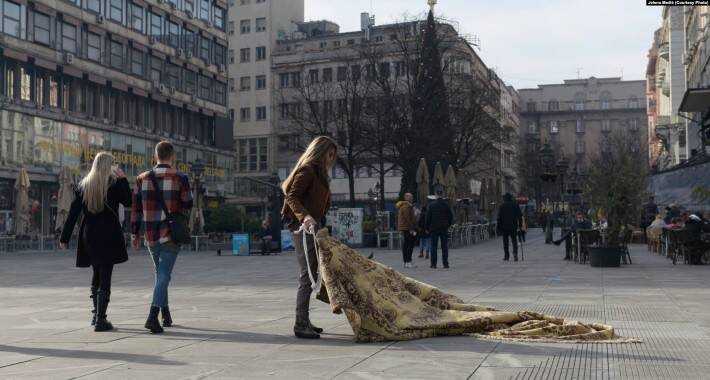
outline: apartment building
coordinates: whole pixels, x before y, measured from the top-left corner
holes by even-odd
[[[227,196],[233,184],[231,179],[233,156],[231,126],[227,118],[227,81],[226,70],[227,36],[225,30],[227,4],[220,0],[83,0],[53,1],[1,0],[0,6],[0,208],[5,220],[11,216],[14,196],[13,185],[20,168],[27,168],[31,182],[30,196],[34,214],[33,233],[52,233],[56,212],[57,176],[61,167],[69,167],[77,174],[90,163],[95,153],[101,150],[112,151],[130,177],[152,165],[153,147],[159,139],[169,139],[176,144],[180,169],[190,172],[192,163],[200,160],[206,165],[205,178],[208,195]]]

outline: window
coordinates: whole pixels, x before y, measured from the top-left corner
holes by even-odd
[[[163,17],[159,15],[151,12],[149,14],[150,22],[150,26],[148,34],[156,38],[160,38],[163,36],[162,27],[163,23],[162,18]]]
[[[249,91],[251,88],[251,77],[241,77],[240,80],[240,91]]]
[[[585,129],[584,124],[582,119],[578,119],[576,122],[576,132],[579,133],[584,133],[585,131]]]
[[[251,49],[249,48],[243,48],[241,49],[240,50],[240,62],[244,63],[245,62],[250,62],[251,60]]]
[[[358,65],[353,65],[351,68],[351,76],[353,81],[357,81],[360,80],[361,76],[361,67]]]
[[[183,3],[183,8],[185,12],[191,14],[191,15],[195,15],[194,3],[193,0],[184,0]]]
[[[333,78],[333,69],[331,68],[324,68],[323,71],[323,82],[332,82]]]
[[[183,29],[184,35],[184,47],[185,51],[194,54],[196,53],[196,41],[197,36],[196,33],[188,29]]]
[[[242,172],[251,172],[264,171],[268,170],[268,138],[259,138],[257,139],[250,139],[240,140],[238,148],[239,170]]]
[[[240,33],[243,34],[249,34],[251,30],[251,20],[241,20],[240,23]]]
[[[167,24],[168,28],[167,33],[168,31],[168,39],[167,43],[171,46],[177,48],[179,45],[180,32],[180,28],[178,24],[168,20]]]
[[[213,8],[214,18],[214,22],[213,22],[215,27],[221,30],[224,30],[225,26],[224,22],[225,10],[219,7],[215,6]]]
[[[16,37],[20,38],[22,33],[21,32],[23,26],[21,21],[21,6],[10,1],[5,0],[0,3],[2,6],[2,29],[3,33]]]
[[[602,120],[602,132],[610,132],[611,130],[611,124],[610,120],[606,119],[604,120]]]
[[[301,73],[299,72],[295,72],[291,73],[291,85],[294,87],[300,87],[301,85]]]
[[[379,64],[378,71],[380,78],[385,79],[389,78],[391,74],[390,73],[390,63],[388,62],[383,62]]]
[[[50,44],[50,18],[46,15],[38,12],[34,12],[34,41],[48,45]]]
[[[288,119],[289,112],[288,111],[289,107],[288,103],[283,103],[279,105],[280,115],[280,119],[284,120]]]
[[[256,76],[256,90],[262,90],[266,89],[266,76],[264,75],[258,75],[260,76]]]
[[[210,40],[203,36],[201,37],[200,38],[200,57],[204,62],[209,63],[210,61]]]
[[[251,109],[249,108],[241,108],[240,111],[240,121],[242,122],[246,122],[250,121],[251,115]]]
[[[260,106],[256,107],[256,119],[257,121],[261,121],[266,120],[267,116],[266,106]]]
[[[528,126],[528,132],[531,134],[537,134],[538,132],[537,125],[534,123],[530,123]]]
[[[550,124],[550,134],[558,134],[559,132],[559,127],[557,121],[551,121]]]
[[[575,147],[575,152],[578,154],[583,154],[585,151],[585,144],[584,140],[576,140]]]
[[[338,82],[342,82],[346,80],[347,78],[347,67],[343,66],[337,68],[337,80]]]
[[[225,54],[226,50],[226,47],[219,44],[215,43],[213,47],[214,49],[214,63],[218,65],[225,64],[226,64],[226,58]]]
[[[251,1],[249,0],[240,0],[240,5],[247,5],[251,3]]]
[[[256,18],[255,23],[255,28],[256,32],[265,32],[266,30],[266,18]]]
[[[137,31],[142,33],[144,29],[143,23],[144,21],[144,9],[140,6],[136,4],[131,4],[131,18],[130,23],[132,28]]]
[[[197,89],[196,81],[197,79],[196,74],[194,71],[188,70],[184,70],[185,92],[189,94],[195,94]]]
[[[86,39],[86,57],[93,61],[100,62],[101,60],[101,36],[97,34],[89,32]]]
[[[577,93],[575,96],[574,110],[579,111],[583,111],[585,108],[585,102],[586,98],[584,93]]]
[[[235,51],[233,49],[229,49],[228,54],[229,59],[229,63],[231,64],[235,63]]]
[[[632,119],[628,121],[630,122],[629,123],[631,131],[636,132],[640,131],[639,130],[639,123],[638,119]]]
[[[116,41],[110,41],[110,66],[119,70],[123,68],[123,46],[120,42]]]
[[[317,83],[319,80],[319,70],[315,69],[311,69],[310,71],[309,69],[309,81],[312,83]]]
[[[131,70],[132,74],[140,76],[144,76],[143,52],[136,49],[131,49]]]
[[[200,11],[199,18],[203,19],[204,20],[209,21],[210,19],[209,12],[210,14],[210,0],[199,0],[200,2]]]
[[[404,76],[406,73],[405,63],[402,61],[397,61],[399,62],[395,62],[395,76],[398,77]]]
[[[170,63],[166,64],[167,84],[168,86],[173,87],[179,90],[180,88],[180,70],[181,72],[180,66],[173,64]]]
[[[87,0],[86,3],[86,8],[91,11],[98,13],[101,13],[101,0]]]
[[[150,56],[150,77],[151,81],[157,82],[161,82],[162,80],[163,64],[163,60],[154,56]]]
[[[235,31],[235,23],[233,21],[229,21],[228,24],[228,34],[230,35],[234,35]]]
[[[282,73],[279,75],[280,81],[280,88],[288,88],[290,83],[289,84],[290,74],[288,73]]]
[[[628,104],[628,108],[639,108],[639,102],[637,98],[635,97],[631,97],[629,100]]]
[[[77,30],[76,26],[66,23],[62,23],[62,48],[64,51],[76,54],[77,50],[77,38],[76,34]]]
[[[559,109],[559,102],[555,100],[551,100],[548,104],[548,111],[558,111]]]
[[[325,49],[327,46],[327,42],[324,41],[319,43],[321,44],[319,45],[321,49]]]
[[[124,22],[123,21],[123,0],[108,0],[109,6],[109,18],[120,23]]]
[[[341,46],[341,42],[337,40],[335,41],[333,41],[333,46],[335,47],[339,47]]]
[[[528,102],[527,105],[527,111],[530,112],[535,112],[536,110],[536,103],[534,102]]]
[[[266,47],[262,46],[260,47],[256,47],[256,61],[261,61],[266,59]]]
[[[199,83],[200,89],[199,94],[200,98],[207,100],[211,100],[211,95],[212,79],[206,76],[202,75],[200,75],[199,79]]]
[[[226,84],[220,82],[216,82],[215,89],[215,100],[218,104],[225,105],[226,103]]]

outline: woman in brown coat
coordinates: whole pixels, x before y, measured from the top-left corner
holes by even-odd
[[[316,339],[320,337],[321,329],[312,325],[309,318],[309,302],[312,291],[308,265],[315,279],[317,275],[317,261],[313,236],[307,235],[307,247],[303,247],[302,225],[307,231],[316,232],[319,226],[324,226],[324,218],[330,206],[329,172],[337,160],[337,144],[331,139],[323,135],[314,139],[300,158],[292,172],[282,185],[285,197],[282,215],[293,235],[293,239],[299,266],[299,285],[297,295],[296,320],[293,333],[299,338]]]

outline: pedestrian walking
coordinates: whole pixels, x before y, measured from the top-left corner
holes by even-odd
[[[406,193],[404,196],[404,200],[397,202],[396,206],[398,210],[398,230],[401,234],[402,238],[402,251],[404,267],[409,268],[413,267],[412,258],[416,236],[416,220],[414,208],[412,202],[414,196],[410,193]]]
[[[78,218],[83,215],[80,225],[76,263],[76,267],[92,267],[93,272],[90,291],[93,306],[91,323],[96,332],[113,330],[113,326],[107,319],[107,310],[110,300],[112,275],[114,266],[128,260],[126,246],[117,211],[120,203],[127,207],[131,205],[131,190],[124,173],[119,167],[115,166],[113,155],[101,151],[95,157],[90,171],[80,182],[60,236],[60,247],[66,250]]]
[[[443,269],[449,269],[448,231],[453,222],[453,214],[447,201],[443,197],[443,189],[437,189],[436,193],[437,199],[428,206],[426,217],[426,230],[429,231],[431,238],[431,249],[430,264],[433,269],[437,268],[437,251],[439,242],[441,242]]]
[[[318,273],[318,259],[316,255],[314,237],[311,233],[315,233],[319,226],[325,226],[325,218],[331,203],[331,194],[328,175],[337,160],[337,145],[330,137],[320,136],[313,140],[298,161],[289,176],[283,183],[282,188],[285,194],[282,215],[293,235],[293,240],[299,267],[299,283],[296,302],[296,319],[294,327],[294,333],[296,337],[306,339],[318,339],[323,330],[313,325],[310,320],[309,313],[310,298],[312,291],[311,279],[317,279]],[[306,234],[306,247],[303,241],[303,234]]]
[[[420,252],[419,257],[422,258],[429,259],[431,250],[431,239],[430,234],[426,227],[426,217],[428,208],[427,205],[424,205],[420,213],[418,220],[418,232],[420,248]]]
[[[528,228],[527,218],[525,214],[523,214],[521,218],[521,223],[518,234],[519,242],[523,244],[526,240],[526,235]]]
[[[184,173],[177,171],[175,163],[176,155],[173,145],[165,140],[155,146],[155,159],[157,164],[154,168],[139,175],[136,179],[136,187],[134,191],[131,219],[132,233],[132,245],[137,250],[140,244],[139,235],[142,230],[155,269],[155,280],[152,301],[145,327],[153,333],[163,333],[163,327],[171,327],[173,322],[169,306],[168,290],[174,266],[185,237],[189,241],[189,232],[186,227],[187,216],[193,205],[188,176]],[[163,322],[162,327],[157,317],[162,314]]]
[[[522,214],[518,205],[515,203],[511,194],[507,193],[504,196],[504,201],[500,208],[498,213],[497,228],[502,235],[504,248],[504,261],[509,261],[510,256],[509,249],[509,240],[512,241],[514,261],[518,261],[518,230],[521,224]]]

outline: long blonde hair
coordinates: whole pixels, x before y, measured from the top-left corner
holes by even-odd
[[[320,173],[327,176],[325,164],[326,159],[329,152],[334,149],[337,151],[337,145],[334,140],[326,136],[319,136],[312,141],[296,163],[296,165],[286,180],[282,183],[282,188],[284,192],[288,192],[295,176],[299,169],[310,164],[317,164],[324,173]]]
[[[112,167],[114,162],[114,158],[110,153],[104,152],[99,152],[95,157],[90,172],[80,181],[79,186],[83,194],[83,201],[89,212],[95,214],[103,211],[105,202],[107,197],[108,188],[113,177]]]

